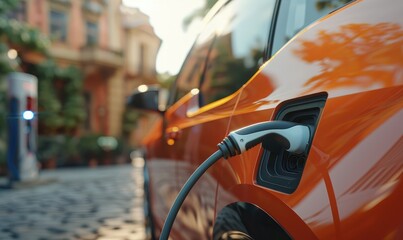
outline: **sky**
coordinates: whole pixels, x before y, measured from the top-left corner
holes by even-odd
[[[183,25],[183,19],[188,16],[194,11],[202,7],[204,3],[204,0],[129,0],[123,0],[124,5],[138,8],[150,17],[150,22],[159,38],[161,38],[162,42],[157,58],[157,62],[156,66],[159,73],[163,73],[167,72],[173,75],[178,72],[187,53],[192,44],[201,24],[201,19],[194,20],[185,32]]]

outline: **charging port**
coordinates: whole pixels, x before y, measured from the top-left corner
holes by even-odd
[[[257,179],[257,184],[265,187],[289,194],[295,191],[300,181],[308,155],[311,143],[322,111],[326,101],[327,95],[322,95],[311,98],[304,99],[283,104],[275,116],[274,120],[279,120],[288,121],[310,126],[312,131],[311,137],[309,145],[304,153],[298,154],[290,153],[273,142],[263,142],[264,151],[260,163]]]

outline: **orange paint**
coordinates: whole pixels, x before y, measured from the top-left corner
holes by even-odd
[[[324,94],[327,96],[299,185],[293,193],[287,194],[258,185],[256,179],[263,149],[256,147],[234,158],[218,161],[196,185],[185,202],[172,230],[172,239],[207,239],[211,237],[211,229],[217,213],[233,202],[247,202],[259,207],[272,218],[295,239],[399,239],[403,237],[403,181],[402,177],[403,165],[403,127],[403,19],[401,15],[403,3],[397,0],[387,2],[369,0],[359,1],[333,13],[308,27],[273,57],[237,92],[221,100],[194,110],[197,95],[188,94],[169,108],[165,115],[165,123],[160,123],[159,128],[181,131],[181,137],[171,146],[166,146],[163,134],[154,132],[147,143],[151,179],[153,211],[158,234],[170,205],[163,198],[171,191],[177,192],[198,165],[217,149],[216,145],[231,131],[258,122],[272,120],[286,102]],[[166,169],[171,175],[159,176],[161,169]],[[188,109],[194,109],[189,115]]]

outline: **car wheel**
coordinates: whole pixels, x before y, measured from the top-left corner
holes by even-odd
[[[229,205],[220,211],[220,212],[217,216],[213,230],[213,240],[222,240],[239,239],[246,240],[253,239],[257,240],[278,239],[292,239],[279,224],[261,209],[252,204],[243,202],[237,202]]]

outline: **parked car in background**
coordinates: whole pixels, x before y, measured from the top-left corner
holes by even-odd
[[[172,89],[166,109],[161,107],[156,88],[134,93],[128,102],[132,107],[159,112],[162,117],[145,139],[146,175],[146,191],[151,213],[149,219],[153,226],[153,235],[158,237],[167,214],[178,192],[193,171],[217,149],[217,145],[230,131],[263,121],[289,121],[312,126],[314,134],[307,150],[301,154],[290,154],[273,143],[265,142],[236,157],[220,160],[207,171],[190,192],[180,210],[170,235],[172,239],[230,239],[231,235],[262,239],[403,239],[403,123],[403,1],[397,0],[382,1],[376,0],[349,1],[345,0],[226,0],[218,2],[207,17],[206,24],[190,52]]]

